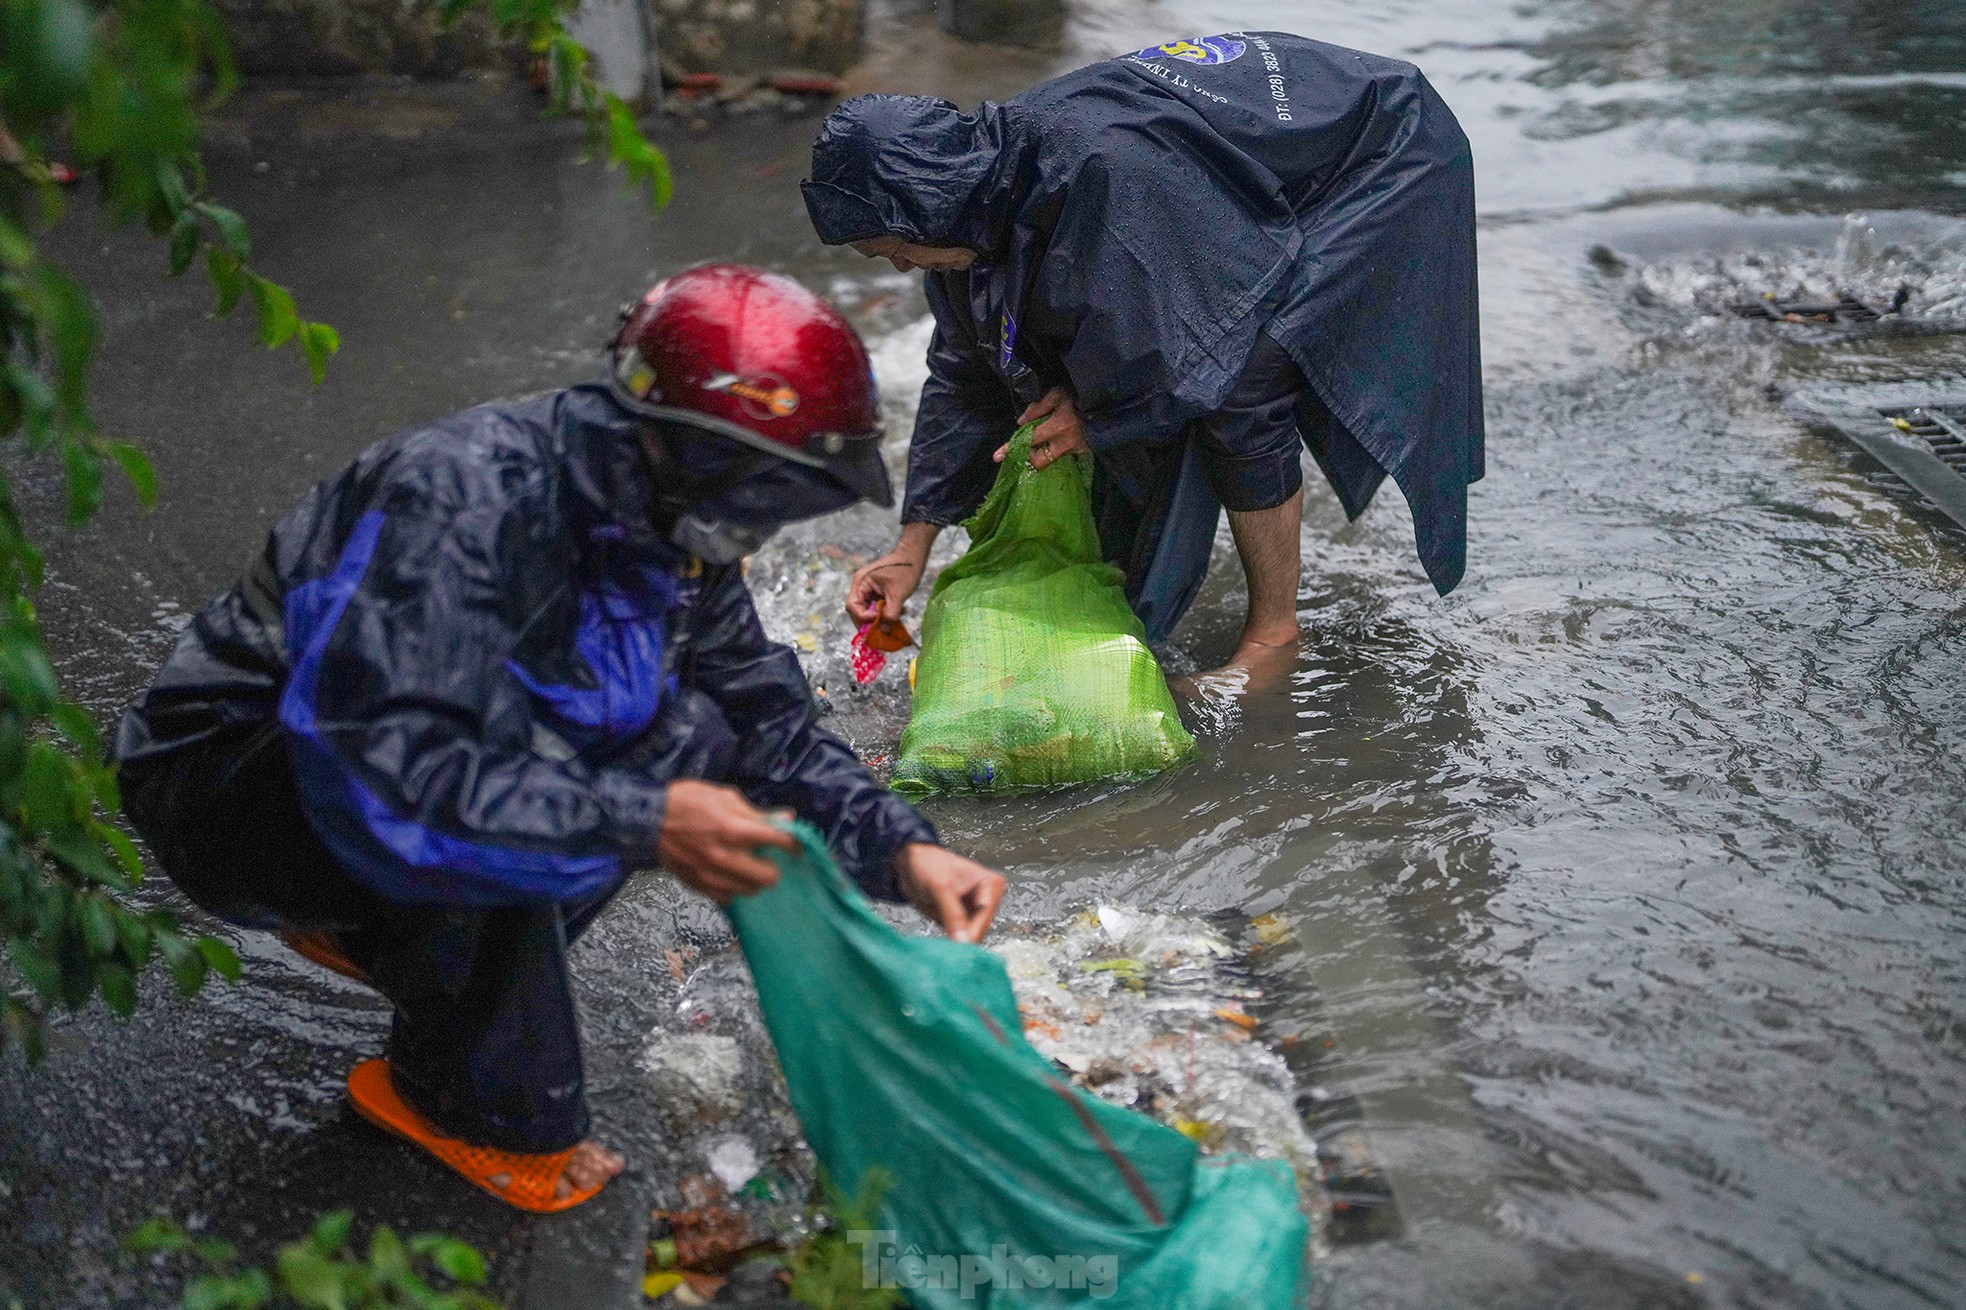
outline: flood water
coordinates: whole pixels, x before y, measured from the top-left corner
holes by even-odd
[[[1936,3],[1434,3],[1377,5],[1199,3],[1081,7],[1072,35],[1078,57],[1233,28],[1281,27],[1418,61],[1469,129],[1479,175],[1490,473],[1472,492],[1469,580],[1443,600],[1423,582],[1396,494],[1349,528],[1326,492],[1307,516],[1302,650],[1290,688],[1207,725],[1202,763],[1141,788],[932,807],[948,838],[999,858],[1019,882],[1018,910],[1058,913],[1097,896],[1184,910],[1233,906],[1291,916],[1306,947],[1305,1017],[1337,1040],[1327,1075],[1357,1092],[1408,1226],[1404,1239],[1327,1252],[1316,1296],[1327,1306],[1966,1305],[1966,540],[1835,444],[1785,419],[1774,397],[1804,384],[1960,373],[1966,348],[1957,337],[1827,332],[1802,337],[1700,312],[1723,290],[1889,295],[1904,282],[1938,318],[1966,319],[1966,10]],[[1207,597],[1173,643],[1202,663],[1226,653],[1239,622],[1239,571],[1224,541]]]
[[[1281,1000],[1299,1025],[1331,1039],[1320,1079],[1354,1093],[1406,1224],[1403,1237],[1323,1251],[1313,1298],[1326,1307],[1958,1306],[1966,1300],[1966,539],[1860,456],[1787,418],[1779,399],[1797,386],[1966,374],[1966,338],[1947,331],[1759,325],[1707,312],[1732,295],[1910,291],[1908,314],[1966,329],[1966,9],[1947,1],[1406,0],[1387,4],[1086,0],[1051,55],[955,48],[906,11],[882,10],[866,88],[1000,96],[1049,71],[1185,35],[1278,27],[1418,61],[1469,130],[1478,169],[1490,472],[1472,493],[1468,580],[1443,600],[1423,580],[1396,491],[1352,525],[1311,475],[1300,655],[1287,689],[1198,715],[1201,760],[1144,785],[928,806],[950,844],[1005,868],[1015,920],[1050,923],[1101,902],[1159,911],[1278,913],[1294,924],[1303,986]],[[104,415],[158,452],[163,508],[139,524],[120,513],[57,556],[45,613],[90,704],[108,714],[141,683],[186,612],[227,582],[273,515],[306,485],[388,428],[476,399],[585,377],[617,303],[655,275],[710,257],[778,265],[838,298],[870,333],[900,441],[921,374],[920,292],[907,280],[811,240],[794,187],[815,120],[666,121],[679,199],[654,225],[611,179],[570,162],[567,136],[517,120],[489,127],[439,101],[421,118],[352,102],[307,110],[274,99],[238,119],[213,149],[219,187],[254,221],[265,266],[349,342],[326,389],[307,392],[290,361],[248,357],[243,328],[192,322],[203,293],[144,281],[163,256],[105,244],[100,262],[143,290],[111,305]],[[906,707],[894,675],[864,693],[847,686],[839,597],[851,558],[883,548],[892,523],[860,511],[780,538],[753,569],[769,625],[802,644],[847,733],[872,756],[892,750]],[[634,1141],[643,1091],[626,1070],[663,999],[639,987],[672,939],[714,937],[715,918],[655,883],[634,891],[580,952],[603,1121]],[[262,1069],[259,1089],[308,1131],[334,1102],[333,1069],[382,1022],[238,990],[209,1003],[260,1047],[312,1044],[318,1058]],[[1171,642],[1170,661],[1202,667],[1228,653],[1241,615],[1238,572],[1224,536],[1204,598]],[[248,940],[249,961],[292,996],[280,952]]]

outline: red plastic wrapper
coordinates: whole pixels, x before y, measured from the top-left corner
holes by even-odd
[[[874,680],[886,665],[888,654],[900,651],[914,644],[914,640],[900,620],[883,618],[864,625],[857,631],[851,642],[851,667],[857,683],[865,685]]]

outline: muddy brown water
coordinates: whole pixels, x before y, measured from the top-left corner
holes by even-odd
[[[1326,1253],[1313,1295],[1326,1306],[1952,1306],[1966,1293],[1966,540],[1861,457],[1786,417],[1778,398],[1800,385],[1966,374],[1966,346],[1956,332],[1759,326],[1711,312],[1734,294],[1915,290],[1907,308],[1940,329],[1966,318],[1966,21],[1955,4],[1411,0],[1385,5],[1098,2],[1075,6],[1062,51],[1043,56],[940,42],[917,15],[886,10],[866,85],[1000,95],[1046,70],[1201,32],[1279,26],[1419,61],[1470,130],[1479,170],[1491,466],[1473,495],[1469,580],[1445,600],[1425,586],[1394,494],[1350,526],[1322,491],[1307,514],[1302,650],[1287,690],[1200,718],[1200,761],[1143,785],[928,807],[950,843],[1006,868],[1020,920],[1052,921],[1100,900],[1163,910],[1281,912],[1298,926],[1302,1009],[1335,1038],[1323,1075],[1356,1093],[1407,1223],[1404,1237]],[[520,101],[464,88],[350,92],[322,87],[248,100],[214,145],[216,186],[253,220],[262,262],[348,343],[324,389],[248,346],[243,325],[204,322],[202,289],[159,280],[160,251],[75,230],[60,239],[107,294],[103,416],[157,452],[164,502],[148,519],[119,506],[56,551],[44,609],[73,685],[106,716],[140,685],[189,611],[229,580],[274,513],[375,435],[457,405],[586,376],[618,302],[658,274],[710,257],[782,266],[839,299],[869,331],[898,424],[920,375],[919,290],[809,238],[795,190],[814,119],[665,120],[679,199],[655,222]],[[48,1070],[0,1073],[0,1277],[33,1305],[155,1304],[155,1282],[114,1262],[109,1235],[159,1204],[268,1239],[352,1192],[373,1215],[453,1226],[502,1252],[523,1247],[524,1228],[348,1126],[337,1104],[341,1069],[380,1040],[382,1012],[248,935],[254,983],[185,1006],[156,999],[122,1029],[94,1014],[69,1023]],[[663,1005],[662,946],[717,936],[715,917],[656,884],[634,890],[579,953],[600,1118],[657,1177],[662,1149],[632,1058]],[[847,563],[884,545],[892,523],[867,510],[785,535],[757,563],[760,603],[780,636],[811,638],[810,668],[862,749],[891,752],[906,706],[893,674],[864,693],[848,686],[838,597]],[[1225,541],[1205,597],[1171,644],[1172,661],[1204,666],[1231,645],[1241,598]]]

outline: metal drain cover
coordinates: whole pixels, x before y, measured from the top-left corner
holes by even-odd
[[[1816,387],[1797,392],[1787,400],[1790,411],[1812,426],[1830,428],[1874,457],[1956,523],[1966,528],[1966,381],[1953,380],[1940,384],[1883,384]]]

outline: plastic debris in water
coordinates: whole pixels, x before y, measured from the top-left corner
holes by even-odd
[[[914,644],[914,639],[903,624],[896,619],[882,618],[861,626],[851,641],[851,667],[856,681],[863,685],[870,683],[886,665],[887,657]]]
[[[684,1206],[675,1210],[655,1211],[652,1217],[666,1226],[669,1234],[650,1243],[649,1260],[658,1269],[672,1267],[686,1274],[721,1274],[763,1244],[748,1214],[730,1204],[730,1197],[719,1179],[707,1174],[688,1174],[678,1183]]]
[[[1292,939],[1293,931],[1288,921],[1281,914],[1270,913],[1254,917],[1249,924],[1257,938],[1258,945],[1265,948],[1279,945]]]
[[[673,1271],[657,1271],[646,1274],[640,1286],[644,1297],[650,1300],[660,1299],[684,1284],[684,1279],[681,1274]]]
[[[735,1193],[759,1173],[760,1163],[756,1152],[749,1142],[739,1137],[727,1137],[717,1142],[708,1153],[708,1163],[712,1172],[728,1191]]]

